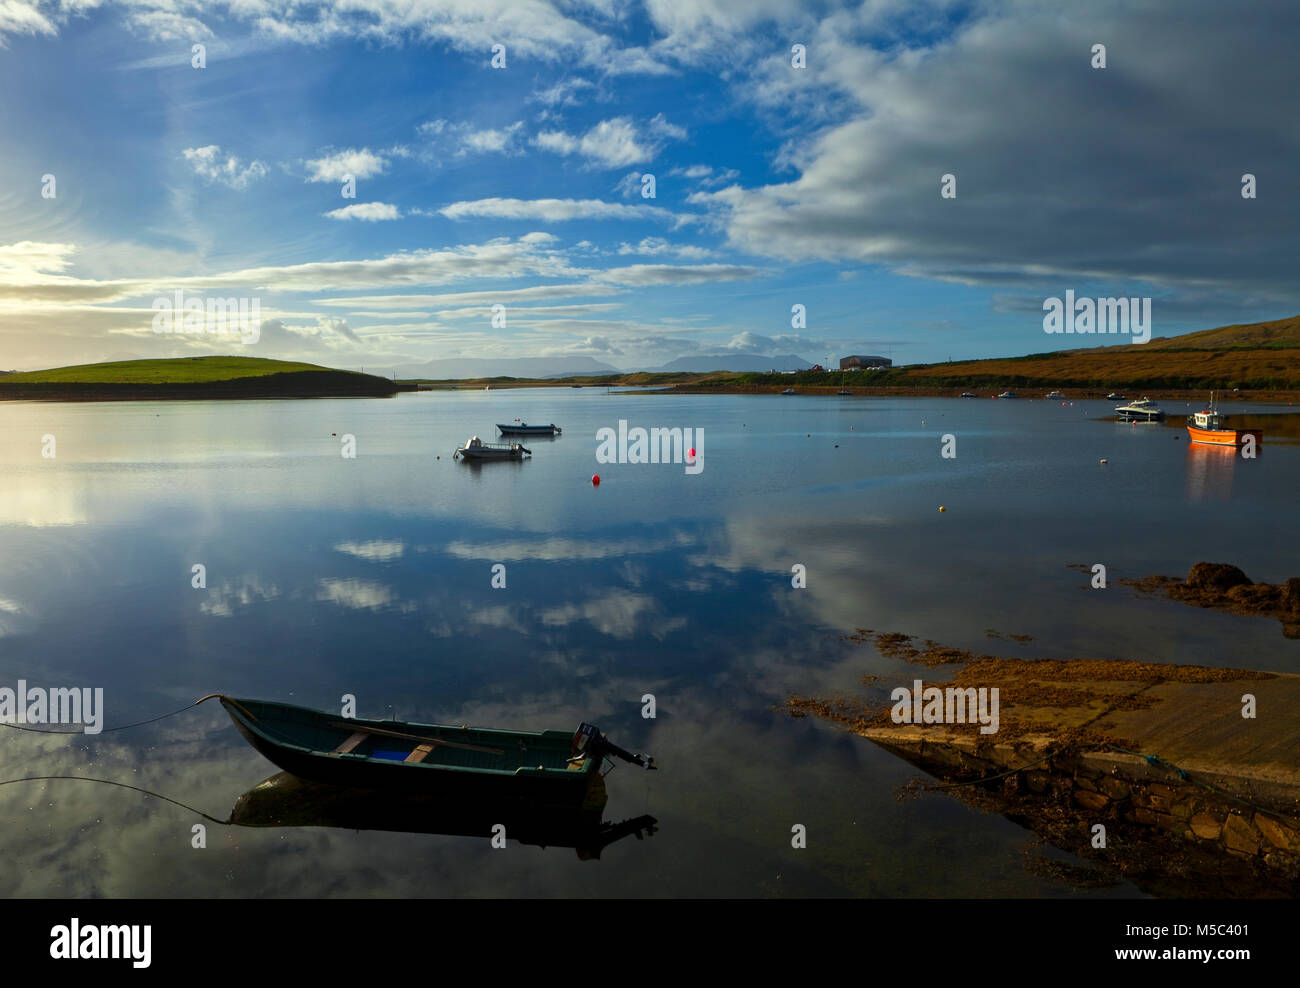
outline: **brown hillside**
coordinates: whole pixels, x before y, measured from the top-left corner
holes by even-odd
[[[1148,345],[1057,353],[1034,358],[991,359],[902,369],[902,379],[927,380],[938,377],[949,379],[1014,379],[1063,386],[1126,386],[1136,383],[1168,382],[1168,386],[1196,386],[1185,382],[1214,381],[1221,387],[1264,381],[1273,382],[1270,387],[1293,388],[1300,386],[1300,346],[1294,349],[1161,351],[1153,341]]]

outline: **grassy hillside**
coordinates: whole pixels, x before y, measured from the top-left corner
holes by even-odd
[[[1172,349],[1195,348],[1223,349],[1240,347],[1300,349],[1300,315],[1284,319],[1250,324],[1231,325],[1175,337],[1153,339],[1143,347],[1150,349]]]
[[[22,372],[4,375],[0,380],[6,384],[27,383],[144,384],[176,384],[220,381],[306,371],[327,371],[331,370],[318,365],[261,358],[229,356],[206,356],[188,358],[148,359],[76,365],[31,372]],[[344,370],[333,373],[352,373]]]
[[[206,357],[119,361],[57,368],[41,371],[0,375],[0,399],[75,401],[132,400],[259,399],[325,397],[385,397],[414,387],[401,387],[382,377],[310,364],[261,358],[216,356]]]
[[[1232,389],[1272,393],[1300,391],[1300,320],[1300,316],[1267,322],[1229,326],[1145,343],[1057,351],[1023,356],[908,366],[875,371],[817,373],[704,375],[675,390],[765,392],[792,387],[820,391],[836,391],[841,384],[857,393],[888,389],[924,391],[970,390],[982,394],[1007,388],[1067,388],[1086,391],[1200,391]]]
[[[924,365],[871,373],[861,384],[982,387],[1003,386],[1045,386],[1095,388],[1126,388],[1294,390],[1300,388],[1300,349],[1177,349],[1151,350],[1148,345],[1092,351],[1072,351],[1013,358]]]

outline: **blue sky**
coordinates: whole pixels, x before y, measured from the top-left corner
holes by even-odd
[[[120,357],[237,353],[386,368],[446,357],[586,356],[629,370],[701,353],[798,354],[814,362],[849,353],[891,353],[898,362],[1037,352],[1115,338],[1065,340],[1042,333],[1042,299],[1053,295],[1152,296],[1155,336],[1296,314],[1297,91],[1290,47],[1299,17],[1289,4],[1250,3],[1246,14],[1200,0],[1167,5],[1012,3],[815,3],[780,0],[501,0],[193,3],[186,0],[11,0],[0,8],[0,368],[23,369]],[[185,295],[258,298],[263,322],[259,340],[154,333],[154,298]],[[939,196],[942,174],[957,175],[957,198]],[[1258,198],[1241,198],[1242,174],[1256,175]],[[1107,44],[1107,67],[1091,67],[1093,44]],[[791,327],[792,305],[806,305],[807,326]],[[792,45],[806,45],[806,68],[791,66]],[[206,68],[192,67],[192,44],[206,46]],[[643,174],[655,175],[655,198],[641,196]],[[506,326],[492,326],[492,304],[505,305]],[[505,68],[491,66],[494,44],[505,45]],[[355,177],[356,198],[341,196],[344,175]],[[43,175],[55,176],[55,197],[42,197]]]

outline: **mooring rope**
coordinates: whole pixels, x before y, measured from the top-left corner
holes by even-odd
[[[151,718],[123,725],[101,729],[98,733],[106,733],[128,729],[160,721],[187,711],[209,699],[220,698],[221,694],[212,693],[205,696],[179,709]],[[19,730],[35,733],[61,735],[72,735],[85,734],[84,728],[75,730],[48,730],[21,725],[5,721],[0,721],[0,725]]]
[[[1278,817],[1277,812],[1236,796],[1209,783],[1194,777],[1186,770],[1158,755],[1149,755],[1124,749],[1114,745],[1107,745],[1110,750],[1142,758],[1150,765],[1167,768],[1175,772],[1181,780],[1192,783],[1226,799],[1265,814],[1271,817]]]
[[[78,776],[37,776],[10,780],[0,781],[0,787],[24,782],[39,781],[52,781],[56,780],[89,782],[118,787],[160,799],[203,817],[208,820],[219,825],[226,826],[232,825],[231,819],[221,820],[214,817],[201,810],[159,793],[112,780]]]

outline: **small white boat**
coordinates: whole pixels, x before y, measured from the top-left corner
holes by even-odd
[[[530,456],[532,452],[518,443],[485,443],[477,436],[472,436],[463,446],[458,448],[453,455],[453,459],[457,457],[462,457],[468,460],[487,460],[520,459],[526,454]]]
[[[1144,396],[1142,399],[1130,402],[1128,404],[1116,407],[1115,412],[1119,421],[1124,422],[1149,422],[1160,421],[1164,419],[1166,413],[1152,400]]]
[[[795,395],[797,392],[792,388],[787,388],[780,393],[783,395]]]
[[[1019,395],[1012,391],[1005,391],[995,397],[1003,399],[1018,399]]]
[[[971,399],[976,398],[975,394],[968,392],[963,392],[959,397],[964,399],[971,398]]]
[[[1064,399],[1065,397],[1060,391],[1055,390],[1045,395],[1045,399]]]
[[[1106,400],[1114,400],[1121,401],[1126,400],[1126,397],[1117,393],[1111,393],[1106,396]]]

